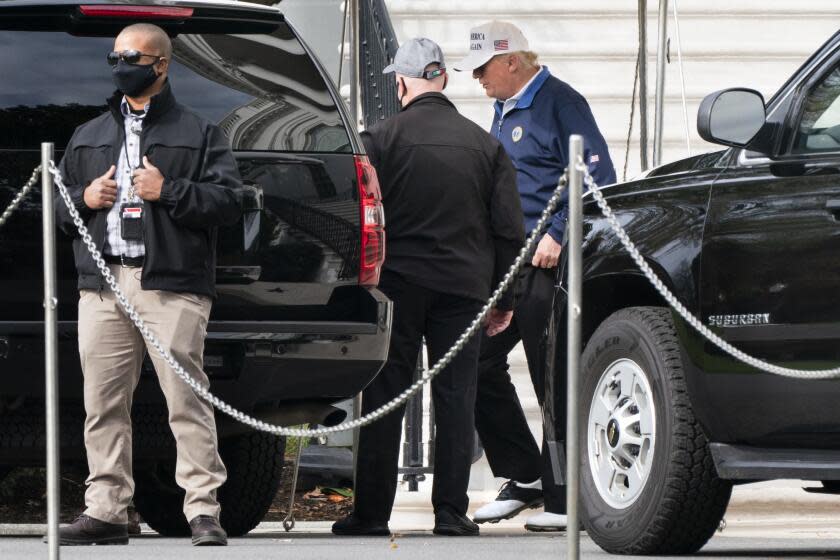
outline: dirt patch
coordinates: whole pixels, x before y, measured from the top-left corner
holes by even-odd
[[[299,489],[295,496],[294,513],[296,521],[329,521],[339,519],[351,513],[352,509],[352,499],[342,499],[338,501],[332,501],[326,496],[318,496],[319,492],[312,492],[312,489]],[[264,519],[266,521],[280,521],[284,520],[288,510],[289,497],[291,488],[293,463],[292,459],[286,459],[285,470],[280,489],[276,495]],[[339,499],[338,495],[333,499]]]
[[[46,470],[34,468],[19,468],[11,471],[0,483],[0,523],[46,523]],[[62,523],[71,523],[84,508],[84,481],[87,474],[77,471],[64,471],[60,480],[60,492],[61,498],[60,519]]]
[[[0,523],[46,523],[46,469],[20,468],[12,471],[0,481]],[[338,496],[331,498],[308,489],[297,491],[294,508],[294,513],[296,521],[328,521],[338,519],[352,512],[352,500]],[[84,483],[87,473],[77,470],[65,470],[61,477],[61,508],[60,519],[62,523],[71,523],[84,508]],[[292,462],[290,458],[285,464],[285,470],[281,485],[263,521],[284,521],[287,512],[291,482]]]

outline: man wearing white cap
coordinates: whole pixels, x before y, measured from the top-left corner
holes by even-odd
[[[516,290],[516,305],[510,328],[495,338],[484,337],[481,345],[476,410],[476,426],[494,475],[508,479],[495,501],[477,510],[473,519],[478,523],[493,522],[512,517],[526,509],[544,505],[545,512],[526,519],[526,529],[540,531],[564,530],[566,526],[565,505],[565,487],[555,483],[548,450],[544,440],[541,452],[529,428],[508,372],[507,355],[521,339],[536,393],[542,404],[545,397],[542,342],[549,316],[569,203],[564,199],[539,243],[529,266],[523,267]],[[527,232],[533,229],[568,164],[567,146],[570,134],[581,134],[584,139],[584,159],[597,183],[601,185],[615,182],[615,172],[604,140],[585,99],[567,84],[551,75],[547,67],[539,65],[522,32],[511,23],[493,21],[470,29],[470,54],[454,68],[472,72],[489,97],[496,99],[492,133],[504,146],[516,166],[518,187]],[[554,395],[558,434],[565,434],[565,395]]]
[[[386,366],[364,391],[362,413],[367,413],[390,401],[410,385],[424,336],[432,364],[444,355],[479,313],[492,288],[506,272],[522,244],[524,228],[513,165],[501,144],[459,113],[443,93],[448,78],[442,52],[433,41],[421,37],[403,43],[385,74],[394,72],[402,111],[361,134],[369,157],[378,174],[387,222],[388,249],[378,286],[394,303],[391,339]],[[432,502],[435,513],[434,534],[461,536],[478,535],[479,527],[466,516],[468,501],[467,490],[474,443],[474,413],[480,337],[474,336],[431,383],[437,428]],[[331,527],[337,535],[386,535],[397,485],[399,448],[404,407],[360,430],[354,512]],[[487,331],[490,336],[502,331],[512,318],[513,296],[508,293],[491,312]]]

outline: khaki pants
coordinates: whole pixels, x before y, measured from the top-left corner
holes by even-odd
[[[85,442],[90,473],[85,498],[87,515],[105,522],[127,524],[127,507],[133,495],[131,410],[133,393],[138,383],[146,346],[142,336],[120,307],[113,293],[108,289],[103,291],[81,290],[79,306],[79,347],[84,378]],[[185,490],[184,513],[188,521],[198,515],[209,515],[218,519],[220,510],[215,491],[226,481],[226,471],[219,455],[216,428],[212,407],[198,397],[153,348],[148,348],[168,407],[168,420],[177,445],[176,482]],[[211,303],[209,297],[161,291],[142,291],[140,285],[140,269],[110,265],[120,287],[153,334],[190,375],[206,387],[209,383],[203,369],[203,349]]]

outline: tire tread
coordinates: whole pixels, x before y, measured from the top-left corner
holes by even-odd
[[[655,341],[656,349],[666,367],[667,387],[673,407],[673,420],[672,447],[665,479],[662,483],[665,489],[662,500],[654,516],[644,532],[630,545],[608,550],[620,554],[689,554],[697,551],[714,535],[725,512],[731,494],[732,484],[718,477],[707,440],[693,413],[687,390],[680,347],[670,309],[655,307],[634,307],[617,311],[608,320],[623,320],[636,321],[649,331]]]

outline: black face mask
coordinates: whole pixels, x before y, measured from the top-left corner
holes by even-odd
[[[133,97],[142,93],[152,85],[157,80],[158,76],[154,69],[154,64],[144,65],[132,65],[120,60],[117,65],[113,67],[113,80],[118,90],[129,97]]]

